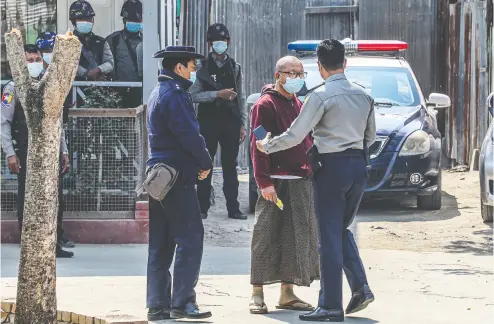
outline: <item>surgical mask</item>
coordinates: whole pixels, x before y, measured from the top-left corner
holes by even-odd
[[[93,23],[92,22],[82,21],[77,21],[76,24],[76,28],[79,33],[83,34],[87,34],[91,32],[93,27]]]
[[[43,53],[42,56],[43,56],[43,60],[49,65],[51,63],[52,55],[54,54],[50,53]]]
[[[286,80],[285,84],[282,84],[284,88],[288,93],[293,94],[297,93],[298,92],[303,88],[305,81],[304,79],[298,78],[293,79],[289,78],[286,78]]]
[[[191,72],[190,74],[189,81],[192,81],[190,82],[195,83],[196,79],[196,72]]]
[[[39,77],[39,76],[43,70],[43,64],[40,62],[36,62],[32,63],[28,63],[27,66],[29,73],[29,74],[32,78],[36,78]]]
[[[134,22],[126,22],[126,28],[128,32],[133,33],[138,33],[142,28],[142,23]]]
[[[228,46],[227,42],[223,41],[214,41],[212,47],[214,51],[216,54],[221,55],[227,51]]]

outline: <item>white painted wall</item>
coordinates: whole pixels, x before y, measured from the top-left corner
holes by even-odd
[[[121,30],[123,27],[122,17],[121,19],[120,14],[121,8],[125,0],[89,0],[89,2],[93,8],[96,14],[94,22],[93,32],[97,35],[105,38],[113,32],[117,30]],[[57,15],[58,33],[64,33],[69,28],[73,31],[73,27],[69,19],[69,11],[70,5],[75,1],[71,0],[58,0],[57,5]]]

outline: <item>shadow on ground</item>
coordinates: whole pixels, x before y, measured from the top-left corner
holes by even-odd
[[[444,191],[442,193],[442,207],[439,211],[422,210],[417,207],[416,197],[412,195],[407,195],[392,197],[375,197],[369,195],[365,195],[359,211],[359,222],[374,222],[378,221],[393,222],[419,222],[445,220],[451,219],[460,215],[457,198],[454,196]]]
[[[276,310],[269,313],[265,315],[259,315],[275,320],[285,323],[293,323],[294,319],[299,322],[298,318],[298,314],[303,314],[303,312],[297,313],[294,317],[294,312],[285,310]],[[363,317],[359,317],[347,316],[345,319],[345,323],[366,324],[372,324],[379,323],[379,321]]]
[[[493,252],[493,223],[486,224],[491,228],[473,231],[472,235],[481,236],[481,242],[477,242],[466,240],[460,240],[452,241],[447,245],[445,247],[446,250],[451,253],[470,253],[474,255],[481,256],[492,256]]]

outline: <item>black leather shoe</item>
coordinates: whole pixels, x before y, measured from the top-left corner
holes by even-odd
[[[342,310],[334,310],[326,309],[321,307],[317,307],[315,310],[309,313],[299,315],[299,319],[303,321],[319,321],[340,322],[344,322],[344,314]]]
[[[56,253],[56,258],[71,258],[75,255],[74,254],[73,252],[63,250],[62,248],[57,246]]]
[[[243,212],[238,211],[237,212],[229,214],[229,216],[228,217],[232,219],[242,220],[246,220],[247,218],[247,216],[242,213]]]
[[[368,285],[364,285],[361,289],[356,292],[354,292],[348,306],[346,310],[346,314],[350,314],[355,313],[364,309],[371,303],[375,300],[375,298],[373,294]]]
[[[170,311],[167,309],[162,309],[150,308],[148,311],[147,317],[148,321],[157,321],[170,319]]]
[[[207,311],[208,312],[201,312],[198,307],[196,303],[189,302],[182,308],[174,308],[170,313],[171,320],[172,319],[180,319],[184,318],[189,319],[201,319],[208,318],[212,316],[211,312]]]
[[[75,247],[75,243],[72,241],[64,237],[63,237],[58,240],[58,244],[62,247],[69,248],[73,248]]]

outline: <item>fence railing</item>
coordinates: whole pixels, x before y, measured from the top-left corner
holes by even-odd
[[[136,199],[135,190],[142,182],[145,172],[145,165],[147,157],[147,136],[145,119],[146,107],[141,106],[137,108],[111,109],[97,108],[73,108],[69,110],[69,121],[66,126],[66,135],[71,163],[70,171],[63,177],[63,187],[66,217],[71,218],[134,218],[135,205]],[[1,200],[2,218],[15,219],[15,215],[17,195],[17,177],[9,172],[4,154],[2,151]]]
[[[115,107],[99,108],[85,108],[77,107],[78,98],[85,100],[84,89],[90,87],[122,87],[133,88],[142,87],[142,82],[74,81],[71,91],[72,108],[69,109],[69,119],[65,128],[71,163],[70,172],[64,176],[63,181],[66,213],[68,218],[133,218],[136,198],[134,189],[143,181],[148,153],[146,118],[146,105],[135,108],[119,108]],[[15,218],[17,191],[17,176],[9,172],[6,160],[2,150],[1,161],[1,202],[2,218]],[[249,166],[249,142],[247,138],[240,146],[238,158],[238,169],[248,170]],[[221,166],[221,149],[219,147],[213,164],[217,168]],[[0,80],[3,87],[9,80]]]

